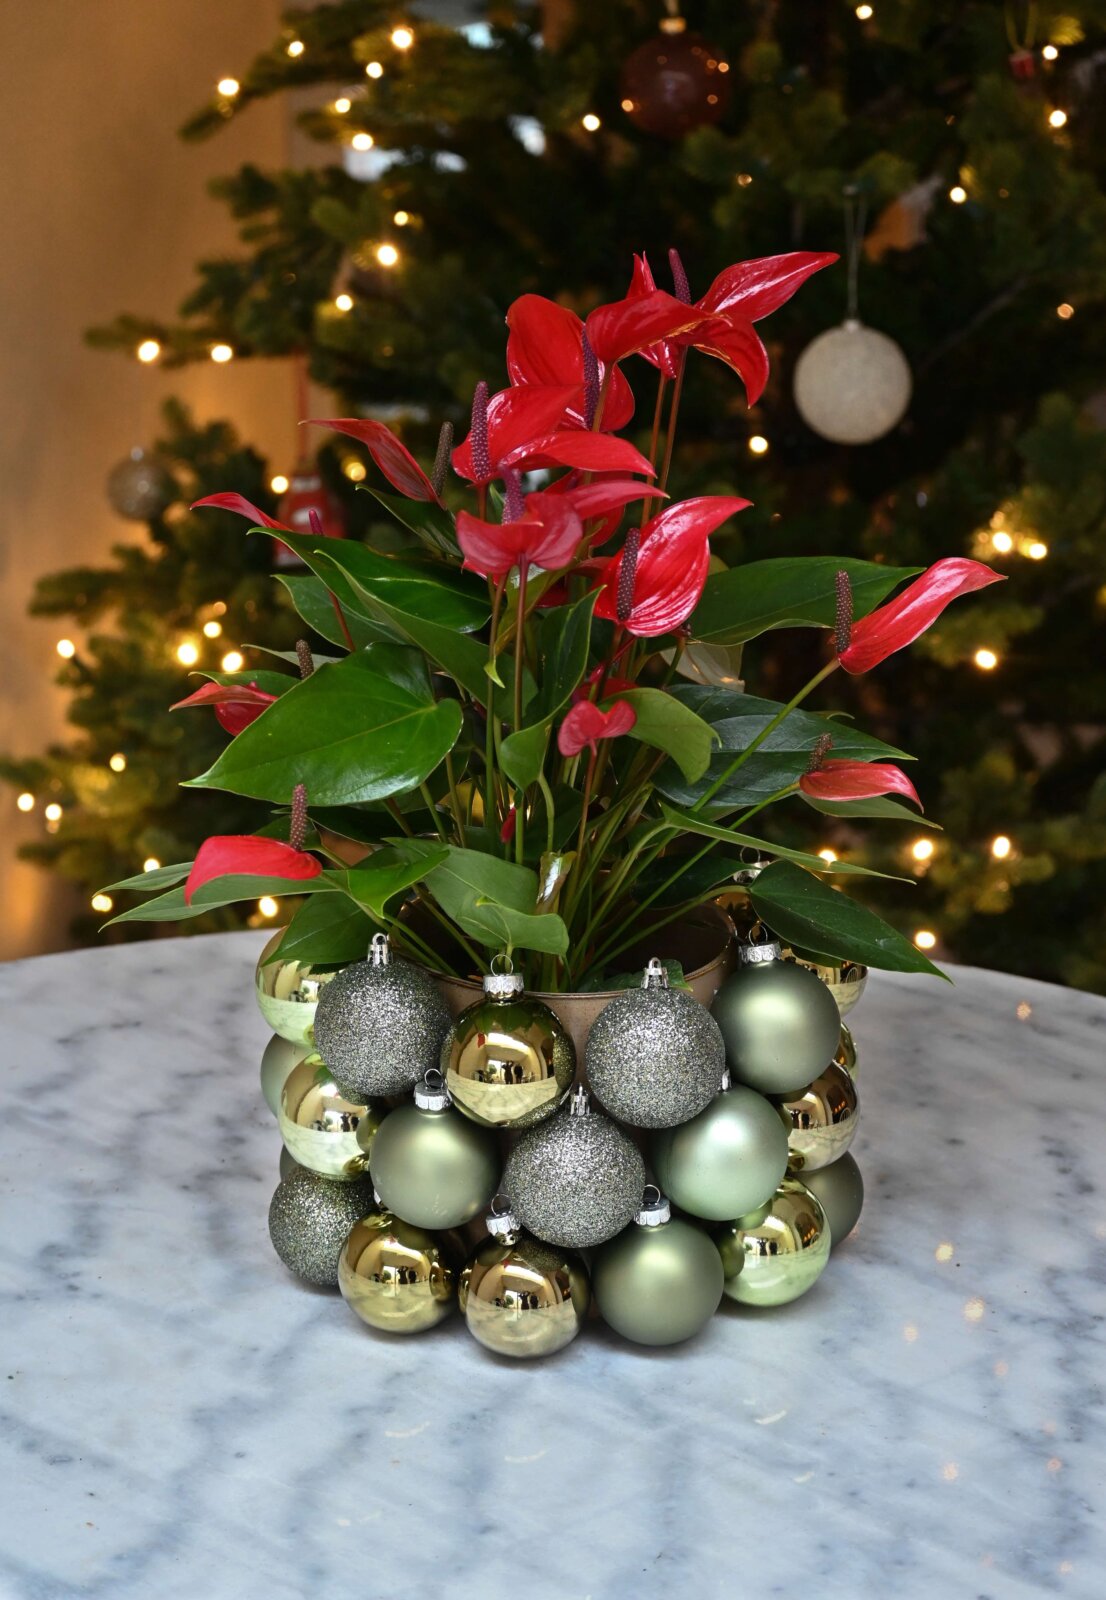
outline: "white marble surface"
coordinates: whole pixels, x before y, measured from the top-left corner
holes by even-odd
[[[877,974],[855,1015],[863,1121],[855,1148],[869,1186],[866,1216],[809,1297],[773,1314],[728,1307],[693,1346],[662,1354],[625,1346],[595,1324],[557,1359],[530,1367],[489,1357],[454,1320],[417,1341],[389,1341],[358,1324],[337,1297],[299,1287],[270,1251],[265,1221],[280,1145],[256,1082],[266,1032],[249,993],[260,936],[231,935],[51,957],[0,968],[3,1071],[0,1264],[3,1491],[0,1495],[0,1595],[5,1600],[299,1600],[303,1597],[600,1600],[784,1596],[957,1600],[1106,1594],[1106,1536],[1097,1518],[1106,1476],[1103,1417],[1106,1203],[1102,1182],[1106,1001],[981,971],[959,970],[956,987]]]

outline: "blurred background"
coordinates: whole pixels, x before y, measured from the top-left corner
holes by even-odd
[[[486,5],[355,0],[288,10],[261,0],[103,0],[93,8],[41,0],[7,17],[3,193],[7,266],[0,339],[6,386],[0,445],[0,815],[0,959],[94,941],[235,925],[235,908],[179,927],[97,930],[130,900],[101,886],[191,856],[204,836],[258,825],[250,804],[178,784],[208,764],[226,736],[207,712],[168,713],[197,683],[189,671],[257,666],[303,631],[289,597],[304,574],[230,515],[187,511],[198,495],[234,490],[289,521],[317,509],[329,533],[384,543],[396,537],[361,487],[381,486],[359,446],[298,425],[304,416],[377,415],[426,455],[444,417],[462,425],[475,381],[503,385],[503,311],[519,292],[542,292],[581,310],[626,292],[633,252],[645,250],[661,287],[670,287],[667,249],[679,248],[696,298],[729,262],[794,249],[842,252],[767,328],[773,377],[754,411],[717,362],[693,368],[682,414],[678,494],[739,491],[755,503],[716,552],[727,563],[785,553],[859,555],[909,567],[960,554],[993,562],[1010,580],[963,604],[877,676],[829,687],[877,735],[919,756],[916,780],[935,828],[785,817],[786,838],[899,874],[870,892],[884,914],[936,955],[1106,991],[1106,324],[1106,0],[1047,4],[654,0]],[[807,677],[818,639],[784,632],[702,668],[779,699]],[[635,429],[649,433],[652,384],[641,382]],[[277,909],[261,901],[247,916],[262,925]]]

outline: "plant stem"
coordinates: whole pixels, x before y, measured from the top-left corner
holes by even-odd
[[[495,686],[494,681],[489,675],[485,709],[486,718],[485,741],[485,824],[495,830],[498,826],[498,813],[494,782],[494,700]],[[506,583],[506,578],[494,586],[490,627],[490,638],[491,666],[495,668],[497,638],[499,615]]]
[[[522,697],[524,662],[524,638],[528,569],[529,564],[525,559],[519,562],[519,581],[515,644],[514,715],[514,727],[516,732],[520,731],[522,726]]]
[[[700,812],[733,775],[781,724],[794,708],[799,704],[827,677],[839,666],[838,658],[834,656],[820,671],[813,676],[761,731],[756,737],[727,767],[691,808],[693,812]]]
[[[386,808],[390,813],[403,833],[410,838],[415,838],[415,832],[406,819],[395,800],[389,797],[385,801]]]
[[[679,358],[670,407],[663,465],[658,485],[661,490],[666,489],[673,456],[677,421],[686,364],[687,352],[684,347]]]
[[[423,781],[419,786],[420,792],[429,811],[435,830],[442,842],[447,842],[447,835],[432,794],[427,783]]]
[[[335,592],[327,589],[340,627],[350,653],[355,653],[357,648],[340,603]]]
[[[462,848],[466,847],[466,831],[464,811],[460,799],[452,757],[452,752],[447,752],[445,759],[445,764],[450,797],[451,809],[459,842]]]
[[[555,807],[552,791],[545,776],[544,768],[538,772],[537,783],[542,794],[546,810],[546,844],[547,852],[552,854],[554,850]]]

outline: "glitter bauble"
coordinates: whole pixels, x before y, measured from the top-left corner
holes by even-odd
[[[391,1112],[377,1133],[372,1152],[372,1176],[382,1203],[389,1210],[418,1227],[439,1230],[462,1226],[485,1209],[498,1187],[501,1164],[497,1140],[491,1132],[460,1116],[452,1107],[436,1067],[427,1073],[424,1083],[416,1086],[414,1101]]]
[[[428,1330],[449,1315],[454,1307],[460,1258],[456,1243],[448,1238],[436,1237],[376,1206],[354,1224],[338,1258],[338,1285],[348,1305],[367,1325],[385,1332],[408,1334]]]
[[[496,1231],[476,1249],[460,1275],[459,1302],[469,1330],[482,1345],[498,1354],[524,1359],[551,1355],[568,1345],[582,1329],[590,1301],[588,1275],[582,1259],[572,1252],[535,1239],[520,1228],[517,1217],[510,1214],[490,1216],[487,1224]]]
[[[742,946],[742,967],[724,982],[711,1008],[725,1042],[728,1063],[735,1079],[767,1095],[785,1094],[810,1082],[833,1058],[839,1045],[841,1021],[837,1005],[826,986],[808,968],[778,958],[778,944]]]
[[[385,935],[374,935],[369,960],[344,968],[321,996],[314,1026],[315,1045],[345,1093],[354,1099],[407,1093],[432,1069],[438,1070],[442,1047],[452,1022],[448,1009],[429,974],[410,963],[391,957]]]
[[[287,1268],[310,1283],[331,1288],[339,1286],[338,1257],[352,1226],[373,1206],[372,1185],[368,1181],[334,1182],[299,1167],[281,1180],[273,1196],[269,1211],[269,1232],[276,1252]]]
[[[649,1199],[627,1229],[596,1251],[592,1265],[592,1285],[599,1311],[608,1324],[625,1337],[641,1344],[656,1346],[677,1343],[696,1335],[712,1317],[722,1297],[724,1274],[719,1251],[704,1230],[683,1219],[672,1218],[669,1203],[654,1188],[655,1199]]]
[[[788,1303],[803,1294],[817,1281],[828,1261],[830,1250],[830,1230],[821,1204],[802,1182],[786,1178],[769,1202],[754,1212],[736,1219],[716,1237],[725,1275],[724,1293],[734,1300],[749,1306],[772,1307]]]
[[[650,1144],[651,1157],[658,1184],[677,1206],[695,1216],[722,1222],[756,1208],[771,1196],[788,1168],[787,1130],[778,1110],[765,1097],[742,1085],[724,1090],[697,1117],[677,1128],[657,1131]]]
[[[260,1066],[260,1079],[263,1098],[275,1117],[279,1114],[280,1095],[290,1071],[312,1051],[307,1044],[295,1044],[275,1033],[265,1048]]]
[[[854,1229],[860,1217],[864,1199],[864,1186],[860,1170],[851,1154],[846,1153],[833,1163],[817,1170],[803,1172],[801,1181],[820,1202],[824,1210],[830,1227],[831,1249],[836,1249]]]
[[[259,1008],[268,1026],[283,1039],[313,1048],[313,1029],[318,1000],[325,987],[338,975],[339,968],[319,969],[295,959],[271,958],[285,934],[283,927],[275,932],[262,951],[255,970],[255,992]]]
[[[671,19],[672,32],[665,29],[633,51],[623,69],[620,88],[622,108],[639,130],[675,140],[699,127],[713,125],[724,115],[730,100],[730,66],[723,53],[695,33],[685,31],[680,18]]]
[[[789,1128],[789,1171],[798,1174],[823,1168],[835,1162],[846,1152],[856,1133],[859,1113],[856,1089],[851,1074],[834,1060],[803,1090],[775,1099]]]
[[[111,470],[106,483],[107,498],[113,509],[121,516],[129,520],[146,522],[161,516],[177,496],[177,485],[171,474],[163,464],[138,447]]]
[[[501,1186],[525,1229],[544,1241],[572,1248],[587,1248],[610,1239],[631,1221],[639,1206],[645,1180],[644,1160],[634,1144],[609,1118],[591,1110],[586,1090],[577,1088],[566,1111],[526,1133],[508,1156]]]
[[[794,398],[801,416],[812,430],[831,442],[848,445],[868,444],[884,436],[902,420],[910,401],[913,386],[910,368],[900,347],[887,336],[852,319],[818,336],[800,355],[794,374]]]
[[[664,1128],[685,1122],[702,1110],[716,1095],[725,1065],[725,1049],[721,1033],[709,1011],[686,992],[670,989],[662,963],[651,960],[640,987],[619,995],[603,1009],[592,1028],[587,1042],[586,1069],[589,1086],[603,1108],[620,1121],[641,1128]]]
[[[351,1101],[340,1092],[328,1068],[318,1055],[309,1055],[289,1072],[282,1091],[278,1119],[281,1135],[291,1156],[301,1166],[334,1180],[351,1180],[363,1176],[368,1170],[370,1148],[388,1108],[379,1103],[368,1104]]]
[[[454,1105],[467,1117],[484,1127],[531,1127],[554,1113],[567,1095],[575,1077],[576,1059],[573,1043],[556,1015],[543,1002],[522,994],[522,979],[515,973],[491,973],[484,979],[485,995],[456,1018],[441,1052],[441,1070]]]

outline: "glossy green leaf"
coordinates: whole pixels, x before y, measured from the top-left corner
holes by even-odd
[[[822,883],[819,878],[788,861],[778,861],[761,873],[749,888],[750,899],[759,916],[784,942],[804,949],[825,953],[839,960],[851,960],[882,969],[905,972],[926,972],[941,977],[946,976],[908,939],[868,909]]]
[[[486,584],[456,567],[429,560],[379,554],[368,547],[349,540],[331,540],[324,551],[316,551],[315,561],[329,569],[338,569],[361,594],[374,597],[396,611],[466,633],[482,628],[490,617],[490,605]]]
[[[662,689],[643,688],[620,693],[618,698],[629,703],[636,713],[636,724],[629,731],[630,737],[663,751],[673,759],[687,782],[693,782],[702,777],[708,766],[712,749],[720,740],[717,732],[676,696]]]
[[[468,934],[492,949],[508,946],[564,955],[568,945],[568,932],[559,915],[536,913],[538,882],[536,873],[531,869],[473,850],[448,847],[447,859],[427,872],[422,881],[442,909]],[[395,840],[397,852],[424,862],[440,848],[429,840]]]
[[[101,892],[132,891],[152,894],[160,892],[186,881],[193,863],[186,862],[161,866],[148,872],[144,872],[106,886]]]
[[[287,591],[298,614],[313,631],[331,643],[348,648],[348,644],[338,619],[326,584],[316,575],[291,575],[277,574],[277,578]],[[380,639],[396,637],[395,631],[380,621],[371,619],[363,613],[347,584],[347,596],[342,598],[342,609],[355,646],[360,648]]]
[[[209,771],[191,782],[192,786],[223,789],[261,799],[286,802],[297,782],[306,785],[309,804],[342,805],[373,800],[414,789],[437,767],[460,735],[462,716],[456,700],[432,701],[384,675],[374,664],[370,652],[361,652],[322,668],[288,692],[232,740]]]
[[[534,707],[537,719],[545,720],[555,715],[569,700],[582,681],[587,670],[593,612],[598,599],[598,590],[593,590],[572,604],[536,613],[536,627],[541,664],[541,688]]]
[[[845,570],[852,583],[854,616],[861,617],[873,609],[899,584],[922,569],[895,567],[855,559],[828,556],[802,558],[779,558],[749,563],[708,577],[699,603],[690,620],[691,635],[698,641],[732,646],[773,629],[794,626],[833,627],[836,608],[836,573]]]
[[[238,684],[255,687],[263,692],[279,696],[295,685],[299,680],[298,676],[269,669],[247,669],[233,673],[222,672],[200,674],[205,680],[225,686]]]
[[[432,846],[415,860],[391,848],[382,849],[357,866],[349,869],[345,876],[347,892],[357,903],[380,921],[384,918],[388,905],[399,895],[404,893],[446,860],[449,851],[443,846]]]
[[[457,558],[459,554],[452,515],[444,508],[431,501],[412,500],[404,496],[385,493],[374,489],[368,489],[375,499],[402,525],[415,534],[428,549]]]
[[[888,797],[880,796],[858,801],[825,801],[801,793],[801,798],[816,811],[832,817],[845,818],[872,818],[907,821],[918,826],[940,831],[940,825],[928,819],[915,808]]]
[[[200,887],[193,896],[190,905],[185,902],[183,884],[123,912],[108,921],[104,926],[132,922],[155,922],[188,920],[212,909],[269,896],[275,897],[312,895],[334,891],[337,885],[324,874],[312,879],[292,879],[261,876],[229,875],[211,880]]]
[[[508,736],[499,746],[499,764],[510,781],[520,788],[525,788],[536,781],[543,767],[551,731],[552,723],[548,719]]]
[[[700,817],[692,813],[662,803],[660,808],[664,819],[683,832],[688,832],[735,846],[739,851],[743,848],[752,848],[763,854],[796,863],[811,870],[836,875],[887,878],[892,876],[850,861],[838,859],[830,864],[817,855],[763,839],[711,822],[707,816]],[[893,881],[911,882],[915,880],[899,878]]]
[[[364,911],[343,893],[310,897],[292,918],[270,960],[296,960],[318,967],[331,967],[365,959],[373,933],[379,931],[378,926]]]

